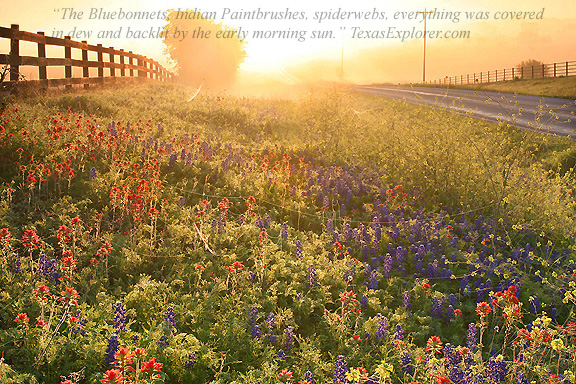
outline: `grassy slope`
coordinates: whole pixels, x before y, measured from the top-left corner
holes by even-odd
[[[576,100],[576,77],[561,77],[557,78],[551,78],[528,80],[518,80],[484,84],[474,85],[427,85],[428,87],[441,88],[447,88],[466,89],[480,91],[490,91],[521,94],[528,95],[549,97],[568,98],[566,99]]]
[[[191,102],[186,101],[191,91],[170,85],[149,85],[119,89],[112,88],[17,101],[21,117],[4,123],[17,140],[2,149],[15,160],[20,144],[42,164],[72,159],[77,175],[72,182],[69,198],[56,199],[44,188],[33,206],[19,189],[10,202],[1,194],[0,227],[10,227],[18,239],[26,228],[35,228],[58,249],[55,238],[56,228],[78,214],[88,223],[97,211],[105,214],[101,237],[86,229],[76,255],[82,267],[71,283],[86,288],[81,298],[83,314],[89,318],[88,338],[56,336],[46,364],[37,370],[53,374],[43,382],[56,382],[58,376],[86,366],[93,384],[101,378],[103,356],[112,328],[112,305],[119,299],[127,305],[130,333],[122,336],[122,346],[144,345],[150,356],[157,356],[174,382],[217,382],[276,383],[279,369],[288,367],[299,380],[307,369],[313,370],[321,384],[332,382],[335,356],[345,354],[351,367],[361,364],[372,370],[386,355],[395,365],[394,374],[402,375],[395,344],[352,343],[351,334],[375,333],[377,311],[389,317],[392,325],[403,323],[408,349],[421,354],[428,336],[438,333],[444,342],[465,343],[465,323],[460,319],[451,327],[442,326],[444,320],[430,318],[429,298],[420,294],[412,279],[395,272],[391,279],[381,279],[381,289],[369,293],[362,284],[364,274],[359,270],[352,285],[342,278],[351,264],[328,260],[334,238],[325,229],[326,210],[316,198],[324,168],[352,185],[363,182],[365,191],[380,192],[376,185],[393,186],[400,183],[418,206],[425,205],[425,218],[420,219],[431,237],[436,231],[435,215],[443,221],[441,206],[468,211],[483,224],[470,232],[474,242],[462,239],[457,253],[475,261],[475,251],[467,251],[472,243],[481,250],[479,228],[488,228],[494,216],[527,231],[543,231],[542,239],[558,239],[560,243],[574,235],[574,208],[567,191],[575,186],[572,177],[550,165],[556,157],[575,152],[573,142],[368,95],[360,95],[333,89],[314,90],[295,100],[224,98],[201,94]],[[186,166],[179,157],[175,167],[168,169],[170,154],[146,146],[146,157],[159,160],[159,176],[167,203],[155,205],[170,216],[160,220],[158,234],[147,217],[134,231],[126,224],[114,222],[108,196],[112,183],[131,184],[123,162],[139,164],[141,149],[130,140],[119,144],[118,156],[111,156],[107,146],[98,146],[121,136],[128,121],[141,139],[178,145],[184,135],[208,146],[182,145],[199,156]],[[0,332],[9,363],[28,373],[30,365],[23,351],[34,351],[35,344],[11,349],[14,312],[30,311],[34,304],[28,280],[18,283],[16,276],[6,287],[13,298],[3,293],[0,304],[7,309]],[[74,130],[76,114],[93,114],[105,140],[88,141],[83,130],[69,140],[81,139],[96,152],[96,160],[89,160],[82,150],[63,146],[68,139],[64,130],[60,139],[50,139],[45,132],[59,111]],[[299,340],[285,362],[277,362],[277,347],[251,338],[246,314],[250,304],[259,309],[257,322],[265,333],[267,313],[276,312],[279,324],[274,329],[283,343],[285,325],[295,325]],[[329,320],[323,309],[340,314],[338,294],[345,289],[367,292],[371,307],[356,325]],[[258,215],[273,217],[268,242],[260,240],[255,216],[240,224],[239,216],[245,209],[243,200],[232,196],[255,195]],[[112,241],[115,251],[110,254],[110,277],[96,270],[94,278],[88,262],[104,239]],[[370,222],[372,196],[354,189],[353,204],[345,213],[354,221]],[[167,350],[158,347],[158,338],[165,333],[164,311],[173,304],[178,314],[178,333]],[[214,196],[209,218],[199,226],[217,257],[207,251],[190,222],[204,206],[204,192]],[[212,228],[209,221],[219,219],[217,205],[222,195],[231,199],[230,219],[223,233]],[[250,161],[242,165],[222,166],[231,144]],[[458,293],[458,281],[432,282],[434,295]],[[0,182],[22,181],[13,161],[0,171]],[[413,313],[405,312],[399,303],[403,290],[414,292]],[[306,286],[307,267],[316,263],[319,287],[311,289]],[[525,245],[524,238],[515,228],[505,234],[510,247]],[[294,172],[283,172],[283,151],[296,153],[292,160]],[[239,260],[246,266],[237,279],[224,268]],[[473,297],[462,305],[467,321],[475,321]],[[196,368],[185,371],[183,365],[192,352],[199,354]],[[80,357],[75,361],[58,361],[64,347]],[[270,183],[270,177],[297,189],[294,195]],[[294,240],[302,240],[304,259],[294,259]],[[453,267],[462,275],[469,265],[462,257]],[[20,133],[25,128],[41,145],[31,145]],[[385,254],[391,235],[385,233],[379,253]],[[280,225],[288,222],[288,240],[281,239]],[[334,221],[341,234],[348,219]],[[120,122],[116,133],[106,126],[112,121]],[[92,165],[98,170],[94,180],[87,176]],[[438,241],[452,253],[445,236]],[[361,258],[359,247],[354,246],[352,257]],[[338,207],[327,210],[340,220]],[[248,271],[256,271],[255,284],[248,277]],[[144,344],[135,344],[131,336],[138,335]],[[179,196],[184,196],[184,208],[178,208]],[[402,232],[403,246],[411,237]],[[420,370],[419,380],[430,375]],[[313,192],[305,198],[306,187]]]

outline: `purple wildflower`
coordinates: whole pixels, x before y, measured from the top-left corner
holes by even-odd
[[[339,355],[335,363],[334,375],[333,380],[333,384],[346,384],[347,381],[346,376],[347,368],[347,364],[345,360],[345,356]]]
[[[119,344],[118,335],[114,334],[110,336],[109,342],[106,351],[106,363],[108,366],[112,365],[112,364],[115,360],[114,354],[118,349],[120,342]]]
[[[113,326],[116,331],[120,333],[125,331],[126,323],[126,309],[124,305],[120,302],[118,301],[113,305],[114,311],[114,324]]]

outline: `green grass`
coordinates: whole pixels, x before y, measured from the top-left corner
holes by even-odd
[[[442,88],[449,88],[473,90],[478,91],[488,91],[499,92],[548,97],[564,98],[574,100],[576,100],[576,76],[564,77],[525,80],[514,80],[492,83],[473,85],[426,85],[427,87]]]

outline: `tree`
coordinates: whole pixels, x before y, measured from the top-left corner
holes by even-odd
[[[166,46],[165,51],[175,63],[179,78],[186,83],[197,86],[203,83],[207,86],[213,88],[223,88],[233,83],[239,66],[246,56],[245,42],[240,39],[235,29],[226,26],[204,16],[195,10],[172,10],[168,10],[167,23],[164,27],[164,34],[163,41]]]
[[[545,77],[546,67],[543,62],[533,59],[528,59],[530,60],[525,60],[519,63],[516,67],[519,75],[517,77],[525,79],[540,78]]]

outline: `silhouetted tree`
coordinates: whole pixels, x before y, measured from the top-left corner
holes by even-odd
[[[236,30],[210,19],[206,18],[199,12],[188,10],[168,10],[167,23],[164,27],[165,34],[163,41],[166,46],[165,51],[175,63],[179,78],[184,82],[194,85],[199,85],[203,82],[207,87],[218,88],[225,87],[233,83],[239,66],[247,55],[244,48],[245,43],[239,38]],[[186,33],[186,37],[182,34],[175,36],[175,30]]]
[[[543,62],[533,59],[528,59],[530,60],[525,60],[519,63],[516,67],[518,71],[518,78],[528,79],[537,78],[541,78],[545,76],[546,68],[545,64]]]

